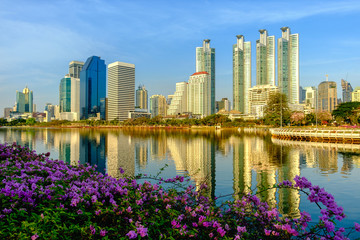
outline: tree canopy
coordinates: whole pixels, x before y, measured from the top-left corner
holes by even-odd
[[[359,122],[360,106],[360,102],[345,102],[347,103],[343,103],[339,104],[335,110],[333,110],[332,114],[337,121],[342,121],[346,123],[352,124],[356,124]]]
[[[265,108],[265,113],[264,120],[265,124],[270,125],[276,126],[287,125],[290,121],[290,117],[291,113],[287,102],[287,98],[285,94],[281,93],[275,93],[270,96],[269,101],[266,107]]]

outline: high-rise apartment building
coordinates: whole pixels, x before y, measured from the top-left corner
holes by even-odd
[[[237,43],[233,45],[233,109],[241,112],[248,115],[249,109],[249,88],[251,88],[251,42],[244,42],[244,38],[243,35],[237,35]]]
[[[152,95],[150,98],[150,109],[151,117],[160,116],[166,116],[167,114],[167,105],[165,96],[161,95]]]
[[[326,81],[321,82],[318,87],[318,108],[316,108],[320,111],[326,111],[331,112],[336,108],[337,104],[337,87],[336,82],[330,81],[328,81],[328,77],[327,77]]]
[[[350,83],[343,79],[341,79],[342,93],[342,102],[351,102],[352,100],[352,95],[353,89]]]
[[[4,108],[4,118],[6,118],[10,117],[10,114],[13,110],[13,108],[11,108],[7,107],[9,108]]]
[[[16,91],[16,112],[21,113],[26,113],[24,112],[32,113],[33,111],[33,91],[30,91],[28,87],[26,86],[23,90],[23,92]]]
[[[312,86],[310,87],[305,87],[304,90],[306,91],[305,96],[305,105],[310,107],[310,108],[314,109],[318,108],[316,107],[317,97],[317,91],[316,87]]]
[[[98,117],[99,114],[100,119],[105,119],[105,113],[106,83],[106,68],[105,61],[96,56],[93,56],[88,58],[83,67],[80,73],[80,119],[86,119],[90,117]]]
[[[264,117],[264,112],[265,108],[269,101],[271,95],[279,91],[278,87],[274,85],[258,85],[249,89],[249,107],[250,113],[251,115],[255,115],[256,118],[260,118]]]
[[[187,97],[187,102],[188,112],[192,112],[192,114],[199,114],[203,116],[211,115],[212,111],[211,110],[211,82],[210,75],[206,72],[198,72],[191,75],[188,82]]]
[[[197,47],[196,50],[196,73],[201,72],[206,72],[209,74],[210,84],[210,114],[216,113],[215,112],[215,50],[214,48],[210,48],[210,40],[206,38],[203,42],[203,47]]]
[[[65,120],[69,120],[71,121],[80,119],[80,79],[78,78],[69,77],[69,75],[68,75],[61,79],[59,89],[59,103],[60,119]],[[55,112],[53,111],[54,112],[54,116],[55,116]]]
[[[299,88],[299,103],[305,103],[306,95],[306,91],[301,85]]]
[[[355,102],[360,102],[360,87],[356,87],[352,93],[352,101]]]
[[[286,95],[290,104],[299,104],[299,34],[291,34],[289,27],[281,27],[282,37],[278,39],[278,84],[280,91]]]
[[[129,111],[133,111],[135,104],[134,100],[135,98],[135,66],[134,64],[119,62],[118,61],[108,65],[108,120],[114,120],[116,119],[122,121],[128,119],[128,115]]]
[[[266,29],[259,30],[260,34],[260,39],[256,41],[256,85],[275,85],[275,36],[269,36]]]
[[[146,90],[144,85],[139,85],[137,90],[136,91],[136,107],[142,109],[148,109],[148,91]]]
[[[69,64],[69,76],[75,78],[80,78],[80,73],[82,69],[83,65],[84,67],[84,62],[78,61],[71,61]]]
[[[181,114],[185,112],[187,112],[187,87],[188,83],[186,82],[178,82],[180,83],[176,83],[176,90],[174,94],[173,93],[172,98],[167,114],[170,115],[176,115]]]
[[[222,98],[221,101],[216,101],[216,108],[217,112],[218,112],[222,110],[226,111],[230,111],[231,109],[231,104],[229,100],[227,99],[229,98]]]

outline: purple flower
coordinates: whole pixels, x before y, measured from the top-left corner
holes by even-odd
[[[89,227],[92,235],[94,235],[96,232],[96,230],[94,226],[90,225],[90,227]]]
[[[355,230],[358,232],[360,232],[360,224],[359,223],[355,223]]]
[[[78,215],[81,215],[83,213],[81,209],[80,208],[77,212]]]
[[[217,228],[217,232],[221,235],[222,238],[225,234],[226,232],[222,227],[218,227],[220,228]]]
[[[129,239],[133,239],[137,237],[137,233],[136,235],[135,231],[131,230],[133,231],[130,231],[125,235],[129,237]]]
[[[100,236],[104,237],[106,235],[107,231],[105,229],[101,229],[100,232]]]
[[[148,229],[143,227],[144,226],[139,226],[141,227],[137,228],[137,233],[142,237],[144,237],[148,235],[147,233]]]
[[[39,237],[36,233],[35,235],[32,235],[31,240],[35,240]]]

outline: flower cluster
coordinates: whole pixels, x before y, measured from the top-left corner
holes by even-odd
[[[318,225],[309,227],[310,215],[303,211],[299,219],[291,219],[283,218],[276,209],[269,207],[267,203],[261,202],[256,195],[245,195],[239,200],[227,202],[219,207],[213,201],[190,186],[181,191],[176,188],[164,188],[162,183],[180,184],[186,180],[181,175],[170,179],[160,179],[155,183],[132,177],[114,178],[96,171],[94,167],[85,165],[71,166],[62,161],[49,159],[49,154],[37,154],[33,151],[15,144],[0,144],[0,238],[5,239],[54,239],[63,238],[63,234],[72,239],[138,239],[142,238],[157,239],[250,239],[329,238],[344,238],[344,229],[335,229],[334,219],[339,221],[344,218],[343,209],[337,206],[332,196],[303,178],[295,177],[295,187],[288,180],[277,187],[292,187],[304,191],[309,188],[309,200],[317,203],[321,203],[327,208],[322,210],[322,216]],[[360,226],[356,223],[355,229],[360,232]]]

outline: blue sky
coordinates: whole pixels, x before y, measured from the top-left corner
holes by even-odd
[[[259,29],[267,29],[269,34],[279,38],[281,34],[280,27],[289,26],[292,33],[299,33],[300,43],[300,86],[317,86],[329,74],[329,80],[338,82],[338,95],[341,96],[340,78],[347,79],[353,87],[360,86],[360,1],[316,1],[312,0],[292,1],[187,1],[141,1],[99,0],[59,1],[0,0],[0,117],[4,107],[12,107],[16,99],[16,90],[20,91],[27,85],[34,93],[34,101],[39,111],[43,111],[46,101],[58,105],[60,79],[68,72],[68,62],[75,60],[84,61],[92,55],[100,56],[107,64],[118,61],[136,64],[136,86],[143,83],[151,95],[156,94],[168,95],[174,93],[176,82],[185,81],[195,72],[195,48],[202,45],[202,39],[211,39],[210,46],[216,49],[216,100],[226,97],[232,100],[232,46],[236,41],[235,35],[240,34],[245,35],[245,41],[252,41],[252,82],[255,86],[256,57],[254,44],[259,37]]]

